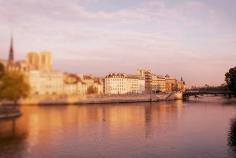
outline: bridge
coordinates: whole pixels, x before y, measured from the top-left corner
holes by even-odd
[[[221,91],[211,90],[188,90],[183,93],[183,98],[187,98],[191,96],[198,97],[198,96],[209,95],[213,95],[217,96],[218,95],[222,95],[232,97],[230,96],[235,95],[234,93],[230,91],[226,91],[220,90]]]

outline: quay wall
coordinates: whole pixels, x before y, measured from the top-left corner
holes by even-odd
[[[21,113],[19,109],[15,106],[0,106],[0,119],[2,119],[15,118],[21,116]]]
[[[65,97],[51,96],[36,96],[20,100],[17,104],[28,105],[68,105],[73,104],[77,105],[84,104],[102,104],[121,103],[125,103],[146,102],[151,102],[166,101],[173,100],[182,99],[182,93],[178,92],[171,92],[173,93],[159,94],[139,94],[119,95],[102,95],[76,96]],[[4,102],[4,104],[14,104],[11,102]]]

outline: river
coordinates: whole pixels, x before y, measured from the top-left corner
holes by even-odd
[[[150,103],[119,104],[105,105],[82,105],[78,106],[74,105],[66,106],[22,106],[21,109],[23,115],[19,118],[15,120],[0,120],[0,158],[70,158],[159,158],[171,158],[175,157],[184,158],[231,158],[236,157],[236,102],[219,97],[203,97],[184,102],[181,101]]]

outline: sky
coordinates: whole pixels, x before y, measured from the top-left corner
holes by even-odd
[[[224,75],[230,67],[236,66],[236,0],[230,0],[133,0],[39,0],[0,0],[0,58],[6,59],[8,55],[10,37],[12,33],[14,37],[15,59],[24,59],[29,51],[40,51],[47,50],[52,52],[54,66],[57,70],[102,76],[112,72],[136,73],[136,70],[140,68],[150,69],[155,73],[162,75],[168,74],[179,79],[183,77],[188,86],[196,85],[198,86],[207,84],[212,85],[218,85],[224,83]]]

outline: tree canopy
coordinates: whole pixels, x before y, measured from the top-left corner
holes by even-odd
[[[91,87],[88,87],[87,92],[87,94],[95,94],[99,91],[98,90],[96,87],[92,86],[89,86]]]
[[[2,76],[0,78],[0,100],[4,100],[13,101],[16,103],[18,100],[27,96],[29,91],[29,86],[25,80],[24,75],[18,72],[4,72]]]
[[[228,71],[225,75],[225,80],[228,86],[229,90],[233,91],[232,92],[236,93],[236,67],[232,68],[230,68],[229,73]]]

